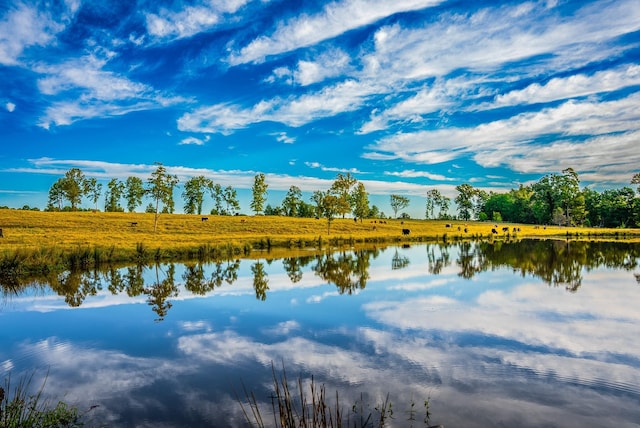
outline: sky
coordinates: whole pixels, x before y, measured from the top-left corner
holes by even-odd
[[[364,184],[372,203],[390,215],[389,194],[410,196],[407,214],[424,219],[426,193],[433,188],[454,199],[456,186],[465,183],[487,191],[504,192],[571,167],[579,174],[581,184],[599,190],[628,186],[640,163],[640,4],[637,0],[586,1],[338,0],[331,2],[299,0],[195,0],[191,1],[59,0],[35,1],[0,0],[0,205],[45,207],[50,186],[70,168],[79,168],[105,185],[111,179],[138,176],[146,180],[158,161],[183,182],[201,174],[224,186],[237,188],[242,212],[249,213],[250,188],[257,173],[266,174],[269,204],[278,206],[291,185],[299,186],[307,200],[314,190],[326,190],[339,173],[349,173]],[[180,184],[175,193],[177,211],[183,207]]]

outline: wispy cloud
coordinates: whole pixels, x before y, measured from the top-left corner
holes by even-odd
[[[107,52],[102,59],[93,54],[54,65],[40,65],[34,69],[44,76],[36,82],[41,93],[54,99],[61,95],[65,95],[64,100],[52,102],[41,119],[39,125],[47,129],[52,125],[68,125],[78,120],[121,115],[136,111],[158,108],[189,101],[183,98],[164,94],[147,85],[133,81],[114,72],[105,70],[109,60],[116,54]]]
[[[553,161],[553,167],[562,164],[579,169],[603,165],[640,160],[640,155],[629,147],[640,130],[640,114],[636,107],[640,101],[640,95],[633,94],[619,100],[602,102],[592,101],[569,101],[557,107],[544,109],[538,112],[524,113],[505,119],[487,123],[471,128],[452,128],[395,135],[383,138],[370,147],[374,158],[375,153],[416,163],[431,164],[464,156],[472,156],[480,165],[488,167],[506,165],[520,172],[545,172],[550,171],[548,162]],[[541,138],[550,139],[552,144],[534,142]]]
[[[316,92],[288,99],[278,98],[261,101],[253,106],[248,108],[230,104],[220,104],[202,107],[184,115],[178,119],[178,128],[182,131],[216,133],[229,134],[236,130],[244,128],[248,125],[265,121],[279,122],[292,127],[298,127],[316,120],[359,109],[373,91],[368,85],[349,80],[332,86],[326,87]]]
[[[9,4],[8,12],[0,23],[0,64],[8,66],[19,64],[23,53],[25,49],[35,46],[43,47],[53,42],[56,35],[64,29],[78,9],[78,1],[67,0],[61,3],[60,7],[40,10],[30,3],[17,2],[13,5]]]
[[[153,37],[164,39],[177,39],[189,37],[207,30],[223,21],[226,14],[233,14],[252,0],[209,0],[190,5],[178,10],[171,10],[163,7],[158,13],[145,13],[145,20],[148,33]]]
[[[321,164],[317,162],[304,162],[305,165],[311,168],[318,169],[329,172],[347,173],[356,174],[365,174],[365,173],[355,168],[346,168],[328,167]]]
[[[411,169],[413,170],[406,170],[398,172],[391,172],[385,171],[384,174],[390,176],[400,177],[405,178],[427,178],[434,181],[453,181],[453,178],[449,178],[443,175],[439,174],[435,174],[424,171],[418,171]]]
[[[268,56],[290,51],[298,48],[312,45],[324,40],[338,36],[345,32],[374,22],[380,19],[397,13],[426,8],[439,4],[443,0],[398,0],[391,2],[382,2],[374,0],[345,0],[331,3],[327,5],[318,13],[314,15],[303,14],[279,25],[271,36],[260,36],[229,57],[229,62],[234,65],[250,62],[261,62]]]

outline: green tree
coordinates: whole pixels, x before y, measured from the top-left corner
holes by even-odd
[[[134,212],[136,208],[142,204],[142,200],[145,194],[144,184],[142,178],[131,176],[126,179],[124,190],[125,192],[125,198],[127,202],[127,208],[129,212]]]
[[[76,211],[79,204],[81,204],[83,196],[88,193],[87,181],[83,172],[77,168],[72,168],[66,172],[61,182],[61,187],[64,198],[68,200],[71,206],[71,211]]]
[[[211,186],[209,190],[214,203],[214,207],[211,211],[211,214],[216,215],[223,215],[224,213],[223,205],[224,197],[224,192],[222,186],[217,183]]]
[[[229,215],[233,215],[240,210],[240,206],[237,197],[237,191],[231,186],[229,186],[224,189],[223,196],[224,201],[226,206],[226,213]]]
[[[393,195],[390,195],[390,205],[392,209],[394,212],[394,216],[396,219],[398,215],[398,211],[399,211],[409,206],[410,201],[407,197],[395,194],[391,194]]]
[[[567,225],[574,224],[581,224],[586,215],[584,195],[580,192],[578,174],[571,168],[567,168],[560,174],[551,174],[545,176],[532,186],[534,193],[532,197],[533,203],[533,208],[536,219],[539,223],[546,223],[561,220]],[[561,218],[557,213],[557,208],[561,209],[563,214]]]
[[[469,184],[465,183],[460,185],[456,186],[456,191],[458,191],[458,195],[455,199],[458,209],[459,217],[464,220],[469,220],[472,218],[474,206],[474,202],[473,199],[476,193],[475,189]]]
[[[266,294],[269,289],[268,282],[268,276],[264,268],[264,263],[258,261],[251,266],[251,270],[253,274],[253,286],[256,294],[256,298],[263,301],[266,300]]]
[[[63,182],[61,178],[60,178],[49,188],[48,198],[47,211],[61,211],[63,206],[64,200]]]
[[[250,204],[251,209],[257,214],[262,213],[266,199],[266,195],[268,186],[265,181],[265,175],[262,173],[258,173],[254,178],[254,183],[252,187],[252,200]]]
[[[155,162],[156,168],[147,181],[146,193],[151,197],[155,204],[154,211],[154,233],[157,229],[157,224],[160,213],[160,203],[163,203],[170,213],[173,205],[173,190],[178,181],[177,176],[169,174],[162,164],[163,163]]]
[[[351,196],[352,188],[356,185],[357,181],[350,173],[344,174],[339,173],[336,178],[331,187],[330,192],[339,198],[339,212],[342,216],[344,218],[347,213],[351,212],[354,202]]]
[[[213,181],[201,175],[200,176],[192,177],[185,182],[184,190],[182,194],[185,203],[184,206],[184,212],[188,214],[202,214],[202,206],[203,206],[205,190],[211,187]]]
[[[368,217],[370,209],[369,206],[369,199],[368,194],[363,183],[359,181],[353,190],[351,195],[351,199],[353,202],[353,214],[355,218],[359,218],[362,223],[363,218]]]
[[[441,192],[436,189],[432,189],[427,192],[426,209],[425,215],[426,219],[442,218],[446,217],[449,207],[450,202],[450,198],[447,197],[441,194]],[[437,207],[439,210],[437,216],[435,214],[435,210]]]
[[[326,192],[316,191],[313,197],[317,204],[319,216],[327,219],[327,229],[329,235],[331,222],[341,213],[341,198],[333,194],[329,191]]]
[[[122,182],[115,178],[112,178],[107,184],[107,190],[105,193],[105,212],[113,212],[124,211],[120,205],[120,200],[124,192],[124,188],[125,186]]]
[[[298,210],[302,197],[302,193],[300,189],[296,186],[292,184],[289,189],[283,200],[282,205],[285,215],[293,217],[298,215]]]
[[[98,210],[97,204],[100,197],[102,188],[102,184],[97,182],[96,178],[91,178],[86,180],[86,186],[87,194],[91,200],[94,204],[96,210]]]

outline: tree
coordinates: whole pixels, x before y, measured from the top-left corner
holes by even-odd
[[[353,214],[355,218],[359,218],[362,223],[362,218],[368,217],[370,211],[368,194],[363,183],[362,182],[358,182],[351,195],[351,199],[354,203],[353,208]]]
[[[586,215],[584,195],[580,192],[578,174],[571,168],[566,168],[561,174],[552,174],[545,176],[532,186],[534,193],[532,197],[533,203],[533,209],[536,219],[540,223],[547,223],[561,218],[556,213],[558,208],[562,208],[564,221],[566,225],[575,224],[581,224]]]
[[[107,190],[105,194],[105,212],[115,212],[124,211],[120,205],[120,200],[124,192],[125,185],[117,179],[113,178],[107,184]]]
[[[223,215],[224,211],[223,210],[223,206],[224,192],[221,185],[217,183],[209,187],[210,193],[214,203],[214,208],[211,209],[211,214],[216,215]]]
[[[157,224],[160,213],[159,209],[162,202],[170,213],[173,206],[173,190],[178,181],[177,176],[169,174],[162,164],[163,163],[155,162],[156,168],[147,181],[146,193],[150,196],[155,203],[154,212],[154,233],[157,229]]]
[[[444,218],[447,214],[449,208],[450,198],[443,195],[436,189],[432,189],[427,192],[427,196],[426,209],[425,215],[426,219],[432,219],[436,218],[435,213],[435,208],[438,206],[439,210],[437,218]]]
[[[319,216],[327,219],[328,234],[330,234],[330,225],[337,215],[341,214],[341,204],[340,197],[333,194],[329,191],[325,192],[317,191],[314,194],[314,199],[318,205]]]
[[[100,197],[101,192],[102,188],[102,184],[97,182],[96,178],[91,178],[86,181],[86,186],[87,194],[93,202],[96,210],[98,210],[97,204]]]
[[[240,207],[239,203],[237,199],[237,191],[231,186],[229,186],[224,189],[223,196],[224,201],[226,205],[226,212],[228,215],[232,215],[239,211]]]
[[[252,187],[252,200],[250,206],[253,211],[257,214],[262,213],[266,199],[266,195],[268,186],[265,181],[265,175],[262,173],[258,173],[254,178],[254,183]]]
[[[72,168],[66,172],[60,184],[64,198],[68,200],[71,206],[71,210],[75,211],[82,201],[83,196],[88,193],[87,181],[82,171],[77,168]]]
[[[211,180],[201,175],[202,176],[193,177],[187,180],[182,195],[185,202],[184,207],[185,214],[193,214],[197,213],[198,215],[202,214],[202,205],[203,205],[205,189],[210,188],[212,184]]]
[[[454,199],[458,207],[459,217],[464,220],[471,220],[474,206],[473,202],[473,198],[475,194],[475,189],[469,184],[466,183],[456,186],[456,191],[458,191],[458,196]]]
[[[144,185],[142,179],[138,177],[132,176],[128,177],[125,183],[125,198],[127,201],[127,208],[129,212],[134,212],[136,208],[142,204],[142,199],[145,193]]]
[[[392,209],[394,212],[394,217],[397,218],[397,212],[409,206],[410,201],[407,197],[395,194],[391,194],[393,195],[390,195],[390,205]]]
[[[345,176],[339,173],[336,178],[330,189],[330,192],[339,198],[339,207],[338,205],[339,212],[342,216],[344,218],[347,213],[351,212],[354,202],[351,197],[351,189],[358,181],[348,172]]]
[[[289,189],[282,203],[282,208],[284,209],[285,215],[290,216],[297,216],[298,212],[298,208],[302,197],[302,193],[300,189],[296,186],[292,185]]]
[[[63,206],[64,198],[63,183],[61,177],[51,186],[49,190],[48,198],[47,211],[54,211],[56,210],[61,211]]]

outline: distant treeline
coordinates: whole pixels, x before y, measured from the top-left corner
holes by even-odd
[[[425,219],[451,219],[575,226],[608,227],[640,227],[640,198],[634,189],[628,186],[599,192],[587,187],[581,189],[579,176],[571,167],[558,174],[547,174],[535,183],[502,193],[484,191],[467,183],[456,186],[457,195],[453,200],[456,205],[457,214],[450,213],[451,199],[443,195],[436,189],[429,190],[426,195]],[[368,194],[363,184],[349,174],[338,174],[329,190],[313,192],[309,202],[303,200],[301,191],[296,185],[291,186],[280,205],[265,205],[268,186],[263,173],[255,175],[250,208],[255,214],[326,218],[330,223],[333,218],[350,214],[357,218],[383,218],[387,216],[375,205],[370,205]],[[109,180],[104,193],[104,212],[135,211],[140,207],[145,196],[153,200],[144,208],[147,213],[174,213],[175,207],[173,191],[179,179],[167,173],[161,163],[145,182],[140,177],[130,177],[123,181],[116,179]],[[210,215],[238,215],[241,210],[236,191],[231,185],[225,188],[205,176],[190,177],[185,183],[182,195],[184,212],[188,214],[202,214],[205,196],[209,195],[213,204]],[[77,211],[84,198],[88,198],[97,209],[102,196],[102,185],[94,178],[86,178],[81,169],[73,168],[51,186],[46,211]],[[409,206],[409,198],[392,193],[389,203],[394,217],[409,218],[402,210]],[[629,183],[640,184],[640,174],[635,174]],[[22,209],[38,210],[25,205]]]

